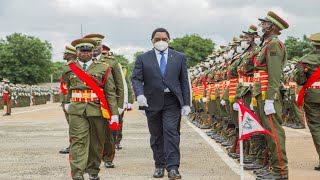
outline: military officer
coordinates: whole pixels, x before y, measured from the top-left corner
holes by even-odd
[[[11,99],[12,93],[12,89],[11,89],[9,84],[10,82],[9,80],[4,78],[2,81],[3,83],[3,93],[4,105],[6,105],[6,113],[2,116],[10,116],[11,114],[11,106],[12,104]]]
[[[69,115],[67,111],[65,110],[64,106],[66,101],[66,97],[68,93],[67,86],[66,88],[66,84],[64,81],[62,77],[60,79],[60,100],[63,112],[64,112],[66,120],[69,125]],[[73,46],[69,45],[65,47],[65,51],[63,55],[63,59],[67,61],[67,63],[71,61],[72,61],[76,60],[77,56],[76,54],[76,50]],[[59,153],[62,154],[67,154],[69,153],[70,145],[68,147],[60,150]]]
[[[69,114],[69,134],[71,142],[70,151],[70,162],[72,178],[76,180],[82,180],[85,172],[89,174],[90,180],[97,180],[101,178],[98,175],[102,158],[101,156],[105,139],[105,127],[107,126],[106,119],[110,120],[110,127],[116,130],[118,129],[118,116],[117,95],[116,95],[114,82],[110,67],[106,64],[101,63],[94,60],[92,50],[98,44],[95,40],[88,38],[82,38],[73,41],[71,45],[75,47],[77,51],[77,60],[70,61],[65,68],[63,72],[63,79],[67,85],[68,95],[66,101],[65,108]]]
[[[254,96],[257,101],[257,108],[258,112],[257,114],[262,124],[268,131],[272,133],[273,137],[269,136],[266,137],[268,147],[271,153],[271,170],[261,175],[258,179],[288,179],[288,163],[285,146],[285,132],[281,125],[282,121],[281,115],[282,111],[280,91],[281,83],[281,76],[284,63],[286,59],[286,51],[282,42],[278,39],[278,35],[281,34],[281,31],[289,27],[288,23],[275,13],[270,11],[264,19],[258,19],[262,22],[257,29],[257,33],[263,40],[263,44],[258,55],[253,60],[255,64],[254,75],[254,91],[253,89]]]
[[[304,100],[304,105],[303,105],[305,112],[307,120],[308,119],[307,123],[313,138],[314,143],[317,152],[319,156],[319,164],[314,169],[320,171],[320,123],[319,119],[320,113],[320,67],[319,69],[320,63],[320,33],[317,33],[310,36],[309,39],[313,42],[314,48],[311,52],[304,56],[300,59],[300,63],[297,64],[296,79],[298,84],[303,86],[299,93],[298,100],[298,105],[302,105]]]

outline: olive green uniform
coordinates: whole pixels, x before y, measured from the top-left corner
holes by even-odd
[[[283,68],[284,63],[286,58],[285,49],[283,48],[276,35],[274,35],[265,41],[257,57],[257,64],[255,64],[255,70],[262,70],[268,73],[268,83],[266,91],[262,91],[262,81],[258,82],[254,82],[254,88],[253,90],[255,98],[257,101],[257,114],[264,128],[265,128],[275,136],[275,138],[269,137],[271,136],[266,136],[267,142],[268,147],[271,153],[271,172],[273,175],[280,176],[282,175],[287,176],[288,174],[288,162],[286,154],[285,143],[285,132],[281,125],[282,123],[282,119],[281,115],[282,111],[282,104],[281,106],[282,98],[280,92],[280,88],[281,76]],[[275,114],[266,115],[264,111],[265,100],[274,100],[274,108],[276,112]]]
[[[319,167],[320,165],[320,118],[319,120],[320,114],[320,89],[318,88],[309,88],[308,90],[307,88],[304,98],[304,108],[308,126],[310,130],[314,143],[317,152],[319,156]],[[319,68],[320,62],[320,50],[314,50],[300,59],[301,63],[297,65],[296,79],[298,84],[300,85],[304,85],[310,76]],[[303,66],[300,64],[302,64],[306,67],[301,67]]]
[[[96,174],[100,171],[99,167],[101,163],[101,155],[103,152],[103,147],[105,139],[105,132],[107,121],[102,115],[100,103],[94,102],[71,102],[68,109],[69,117],[69,136],[71,141],[70,152],[70,162],[72,177],[83,176],[85,171],[91,174]],[[65,102],[69,102],[72,90],[88,90],[92,89],[89,87],[74,74],[68,66],[63,70],[63,78],[67,86],[69,98]],[[102,87],[106,95],[107,102],[112,115],[118,115],[116,92],[112,73],[109,73],[103,87]],[[101,82],[102,82],[109,66],[95,61],[87,68],[86,73],[91,75]],[[78,61],[71,61],[68,63],[76,63],[77,67],[81,67]]]
[[[120,67],[118,62],[113,58],[111,58],[102,54],[100,60],[102,63],[106,63],[110,66],[113,77],[114,82],[116,89],[117,103],[117,107],[123,109],[124,103],[124,88],[122,75]],[[105,162],[109,161],[113,161],[115,154],[115,140],[113,136],[113,131],[108,127],[107,127],[105,132],[106,140],[104,146],[103,161]],[[119,122],[122,121],[122,117],[120,114],[119,118]]]

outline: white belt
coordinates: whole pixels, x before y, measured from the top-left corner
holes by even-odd
[[[71,97],[74,98],[84,98],[83,95],[85,93],[72,93]],[[90,97],[86,97],[87,98],[97,98],[98,96],[94,93],[88,93],[87,92],[88,96],[90,95]]]
[[[254,84],[251,82],[245,82],[244,81],[243,86],[248,87],[252,86]]]
[[[310,86],[320,86],[320,82],[315,82]]]

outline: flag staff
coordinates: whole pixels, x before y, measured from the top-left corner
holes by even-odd
[[[243,141],[241,137],[242,137],[242,117],[241,108],[239,108],[238,115],[239,132],[240,153],[240,179],[243,180],[244,180],[244,170],[243,155]]]

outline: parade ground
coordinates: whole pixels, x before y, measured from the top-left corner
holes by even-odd
[[[57,153],[62,148],[68,147],[68,126],[59,103],[48,103],[50,104],[34,106],[23,108],[14,108],[11,116],[0,117],[0,180],[22,179],[27,180],[49,179],[64,180],[71,179],[69,163],[69,156]],[[212,139],[205,135],[205,131],[197,128],[183,117],[181,124],[181,166],[179,169],[183,179],[198,180],[228,180],[239,179],[239,165],[237,161],[229,158],[224,149]],[[115,168],[111,169],[107,169],[101,164],[101,169],[100,174],[101,179],[129,179],[135,180],[152,179],[154,168],[151,149],[149,143],[149,134],[146,119],[135,107],[135,110],[126,113],[124,123],[124,135],[122,143],[123,149],[116,152],[116,156],[114,162]],[[320,172],[312,170],[318,163],[317,155],[308,129],[296,130],[285,128],[287,137],[286,146],[289,163],[289,179],[294,180],[320,180]],[[245,171],[246,179],[253,179],[255,177],[251,171]],[[84,177],[88,180],[88,174]],[[167,179],[167,172],[164,178]],[[4,114],[4,109],[0,113]]]

